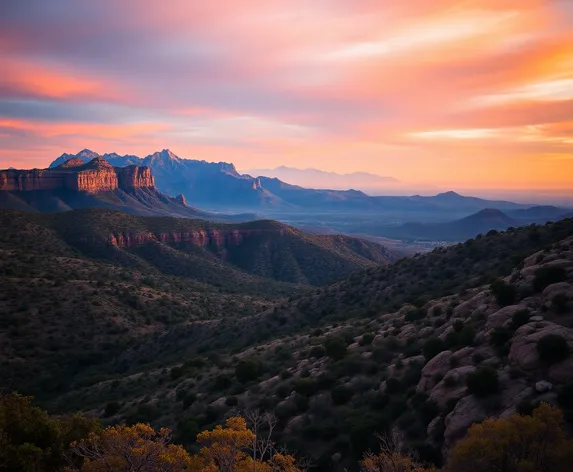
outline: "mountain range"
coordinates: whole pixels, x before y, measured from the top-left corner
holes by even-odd
[[[288,183],[308,188],[341,190],[354,189],[366,191],[371,190],[379,191],[397,186],[401,183],[396,179],[392,177],[378,175],[365,172],[356,172],[344,174],[335,173],[312,168],[304,169],[299,169],[285,166],[281,166],[273,169],[253,169],[245,171],[246,174],[258,176],[264,176],[278,179]]]
[[[532,206],[503,201],[495,201],[472,197],[466,197],[450,191],[431,197],[417,196],[370,196],[358,190],[338,190],[307,188],[287,183],[277,178],[262,176],[241,175],[232,164],[223,162],[215,163],[181,158],[166,149],[143,158],[131,155],[120,156],[115,153],[100,155],[92,151],[85,149],[76,155],[63,154],[49,166],[53,168],[72,158],[80,159],[85,163],[99,156],[118,168],[131,165],[150,167],[159,191],[172,196],[182,194],[190,204],[207,210],[226,211],[259,211],[271,216],[286,212],[305,213],[350,211],[365,214],[399,214],[412,213],[416,214],[431,213],[446,215],[453,214],[466,214],[488,208],[494,208],[502,210],[526,209]]]
[[[234,216],[218,215],[202,211],[187,205],[184,197],[180,195],[176,198],[167,197],[156,189],[154,178],[149,167],[131,164],[114,168],[109,161],[98,156],[93,157],[83,153],[83,159],[71,157],[48,169],[17,170],[11,169],[0,171],[0,208],[25,211],[53,212],[92,207],[102,207],[139,215],[155,215],[176,216],[192,218],[205,218],[213,220],[243,220],[254,219],[253,215],[240,215]]]
[[[382,227],[378,229],[378,233],[386,237],[405,240],[432,241],[463,241],[474,237],[479,234],[484,234],[492,230],[505,230],[511,227],[525,226],[529,224],[544,224],[552,220],[556,221],[569,217],[566,209],[548,206],[534,207],[523,210],[510,210],[506,212],[496,209],[485,209],[464,218],[448,222],[430,223],[411,222],[396,226]]]

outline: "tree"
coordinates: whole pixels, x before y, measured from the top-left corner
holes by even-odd
[[[44,411],[32,405],[32,397],[27,397],[16,394],[4,394],[0,393],[0,470],[10,472],[51,472],[60,471],[66,463],[65,451],[71,442],[99,429],[97,421],[87,419],[79,415],[56,419],[52,418]]]
[[[446,472],[459,472],[469,470],[473,472],[490,472],[494,471],[513,472],[543,471],[552,472],[561,472],[570,471],[573,460],[573,441],[566,438],[562,413],[557,409],[543,403],[534,411],[532,416],[523,416],[516,414],[504,419],[489,419],[480,424],[475,424],[469,429],[468,436],[457,443],[451,452],[446,468]]]
[[[247,428],[246,420],[242,417],[232,417],[227,420],[224,427],[219,425],[210,431],[204,431],[197,436],[197,442],[202,446],[199,454],[191,458],[191,471],[196,472],[301,472],[301,468],[297,465],[294,458],[276,449],[270,437],[276,423],[271,417],[257,412],[249,414],[254,426],[255,431],[259,432],[260,427],[264,426],[268,427],[267,434],[260,435]]]
[[[413,451],[406,447],[402,438],[399,434],[394,433],[391,435],[379,436],[380,444],[380,452],[376,454],[370,453],[366,453],[363,459],[360,463],[361,470],[364,472],[439,472],[434,468],[427,468],[418,461]]]
[[[192,462],[190,457],[182,446],[171,444],[171,433],[169,429],[163,428],[157,432],[149,425],[139,423],[133,426],[122,425],[109,427],[99,433],[90,433],[86,439],[71,444],[71,456],[72,460],[80,459],[80,465],[70,469],[85,472],[181,472],[190,470]]]

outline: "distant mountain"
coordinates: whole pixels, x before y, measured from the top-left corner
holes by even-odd
[[[89,151],[82,151],[77,157],[67,156],[49,169],[13,170],[0,171],[0,209],[40,212],[66,211],[88,207],[102,207],[138,215],[174,216],[222,220],[248,220],[250,215],[231,217],[207,213],[188,206],[180,199],[167,197],[157,190],[149,167],[134,165],[123,167],[113,167],[110,162]]]
[[[398,180],[392,177],[377,175],[365,172],[358,172],[342,174],[310,168],[306,169],[299,169],[285,166],[281,166],[274,169],[255,169],[246,171],[247,174],[263,177],[276,178],[291,184],[309,188],[341,190],[355,189],[366,190],[373,189],[380,190],[400,183]]]
[[[526,209],[528,205],[499,201],[490,201],[478,198],[462,196],[454,192],[446,192],[433,197],[411,196],[370,196],[358,190],[342,190],[307,188],[287,183],[277,178],[263,177],[255,177],[239,174],[233,164],[223,162],[215,163],[180,158],[167,149],[142,158],[132,155],[120,156],[115,153],[101,155],[86,149],[75,155],[64,154],[54,161],[50,167],[55,167],[72,158],[76,158],[86,162],[98,156],[117,167],[133,165],[150,167],[159,191],[171,196],[183,194],[191,205],[211,210],[221,211],[236,210],[265,212],[268,216],[281,212],[315,212],[395,213],[394,214],[434,212],[445,214],[462,214],[487,208],[498,208],[502,210],[517,209]]]
[[[492,230],[504,230],[512,226],[516,227],[525,225],[526,223],[510,217],[499,209],[484,209],[467,217],[454,221],[442,223],[418,223],[416,222],[408,223],[395,227],[388,227],[383,233],[388,237],[393,237],[403,239],[412,239],[442,241],[460,241],[472,238],[479,234],[484,234]]]
[[[511,210],[507,212],[508,216],[523,221],[531,223],[545,223],[549,221],[554,221],[569,217],[573,214],[570,209],[546,205],[544,206],[535,206],[530,208],[517,210]]]

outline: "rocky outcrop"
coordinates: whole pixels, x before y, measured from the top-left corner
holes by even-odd
[[[445,419],[444,446],[448,447],[465,435],[468,429],[472,424],[481,422],[489,416],[483,405],[476,397],[470,395],[458,401],[454,409]]]
[[[245,238],[263,234],[265,230],[228,229],[230,230],[218,229],[198,229],[193,231],[181,232],[168,232],[155,234],[150,232],[132,233],[117,233],[110,236],[109,242],[119,248],[125,249],[155,241],[170,245],[187,243],[193,246],[204,247],[210,246],[219,249],[231,246],[238,246],[243,242]]]
[[[528,323],[517,330],[511,342],[511,349],[509,355],[509,360],[514,364],[523,372],[527,374],[534,374],[540,372],[545,368],[540,361],[537,349],[537,342],[542,338],[548,335],[558,335],[564,338],[573,350],[573,329],[545,321],[534,323]],[[547,370],[547,380],[554,382],[561,383],[573,380],[573,356],[564,361],[553,365]]]
[[[133,166],[129,166],[124,168],[115,168],[118,181],[118,185],[120,189],[129,190],[139,188],[154,188],[154,180],[151,171],[148,167]]]
[[[422,370],[421,379],[418,384],[417,389],[418,392],[426,392],[430,390],[440,382],[444,376],[451,368],[451,360],[453,355],[452,351],[447,350],[438,354],[427,363]]]
[[[52,169],[12,170],[0,171],[0,191],[19,192],[50,190],[69,190],[81,192],[95,193],[118,190],[131,191],[138,188],[154,188],[154,180],[148,167],[131,166],[123,168],[115,168],[102,158],[96,158],[86,164],[78,158],[73,158]]]

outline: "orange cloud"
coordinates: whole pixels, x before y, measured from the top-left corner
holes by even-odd
[[[70,71],[63,72],[61,68],[49,66],[28,61],[8,59],[3,64],[3,71],[0,77],[0,90],[11,91],[12,95],[27,97],[37,97],[60,100],[86,99],[91,100],[111,100],[128,99],[125,91],[120,89],[114,82],[89,77],[82,73]]]

